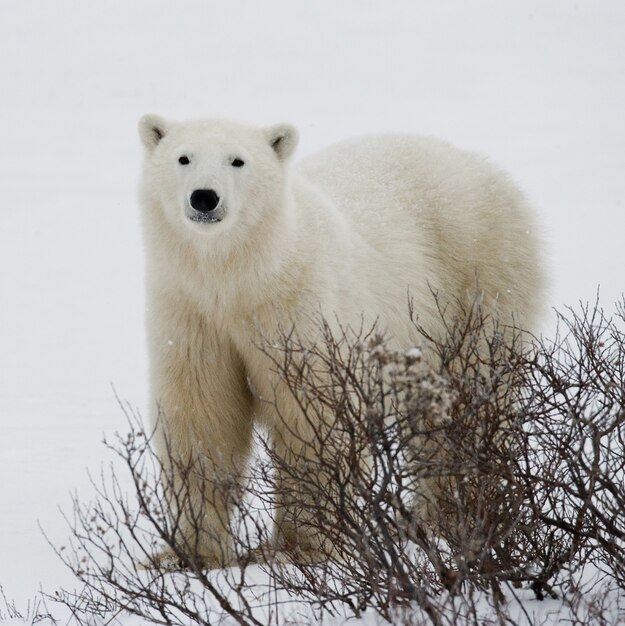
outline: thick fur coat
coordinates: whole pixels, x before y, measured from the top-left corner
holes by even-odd
[[[300,336],[314,338],[314,317],[320,314],[346,325],[378,322],[395,348],[408,349],[418,341],[407,311],[410,297],[422,324],[443,332],[432,291],[438,292],[451,309],[470,298],[478,284],[484,302],[505,322],[532,331],[543,306],[544,281],[537,225],[523,196],[506,175],[483,159],[434,138],[403,135],[370,136],[340,143],[293,166],[288,164],[297,144],[297,130],[287,125],[259,128],[223,120],[172,122],[150,114],[140,120],[139,131],[146,151],[141,193],[147,259],[148,337],[154,410],[158,410],[177,455],[207,454],[217,471],[237,473],[247,461],[255,419],[269,427],[284,453],[296,447],[288,432],[300,427],[298,407],[271,375],[267,357],[254,346],[258,337],[272,337],[280,323],[294,323]],[[206,537],[200,540],[199,552],[208,565],[222,565],[231,559],[227,529],[227,504],[216,494],[207,502]],[[285,507],[278,522],[276,541],[307,547],[308,541]],[[282,414],[279,420],[267,400],[275,398]]]

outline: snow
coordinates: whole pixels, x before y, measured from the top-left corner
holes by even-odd
[[[56,506],[68,507],[70,490],[89,495],[86,471],[108,461],[101,437],[125,426],[114,392],[145,413],[147,389],[143,325],[143,254],[135,194],[141,155],[135,124],[142,113],[152,111],[171,117],[224,116],[265,124],[283,121],[295,122],[301,133],[299,156],[356,133],[391,130],[433,134],[487,155],[512,173],[536,206],[546,228],[552,278],[550,302],[555,306],[593,298],[600,283],[602,302],[608,306],[623,293],[625,210],[625,5],[619,0],[551,0],[396,1],[350,0],[303,3],[269,0],[265,2],[148,1],[91,3],[68,0],[20,2],[9,0],[0,4],[0,171],[0,421],[0,484],[0,584],[17,606],[24,606],[40,587],[50,591],[72,580],[43,539],[38,522],[55,541],[68,535]]]
[[[411,359],[420,359],[422,356],[422,350],[418,347],[413,347],[406,351],[405,356]]]

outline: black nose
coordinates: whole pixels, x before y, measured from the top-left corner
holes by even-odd
[[[211,189],[199,189],[193,191],[190,198],[190,203],[193,208],[198,211],[204,213],[212,211],[218,206],[220,199],[217,193]]]

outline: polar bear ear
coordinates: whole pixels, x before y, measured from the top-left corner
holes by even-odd
[[[146,149],[151,152],[168,132],[170,124],[163,118],[154,114],[146,114],[140,118],[138,127],[141,140]]]
[[[270,146],[274,150],[280,161],[285,161],[290,158],[297,146],[299,137],[299,133],[294,126],[287,124],[278,124],[267,128],[263,131]]]

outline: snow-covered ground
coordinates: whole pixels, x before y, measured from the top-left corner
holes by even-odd
[[[467,149],[485,153],[512,173],[537,207],[547,232],[553,281],[550,302],[555,306],[593,298],[600,283],[602,301],[609,306],[623,292],[625,209],[625,4],[620,0],[443,0],[378,2],[367,0],[299,2],[238,0],[155,1],[3,0],[0,4],[0,360],[0,586],[22,607],[40,586],[49,591],[72,580],[43,539],[38,521],[55,540],[67,535],[56,505],[68,506],[70,489],[88,495],[86,468],[96,470],[105,459],[101,436],[125,425],[112,389],[142,411],[146,402],[146,364],[143,329],[143,263],[136,194],[141,154],[135,123],[141,114],[151,110],[171,117],[226,116],[261,123],[292,121],[301,131],[300,156],[355,133],[392,130],[440,135]]]

